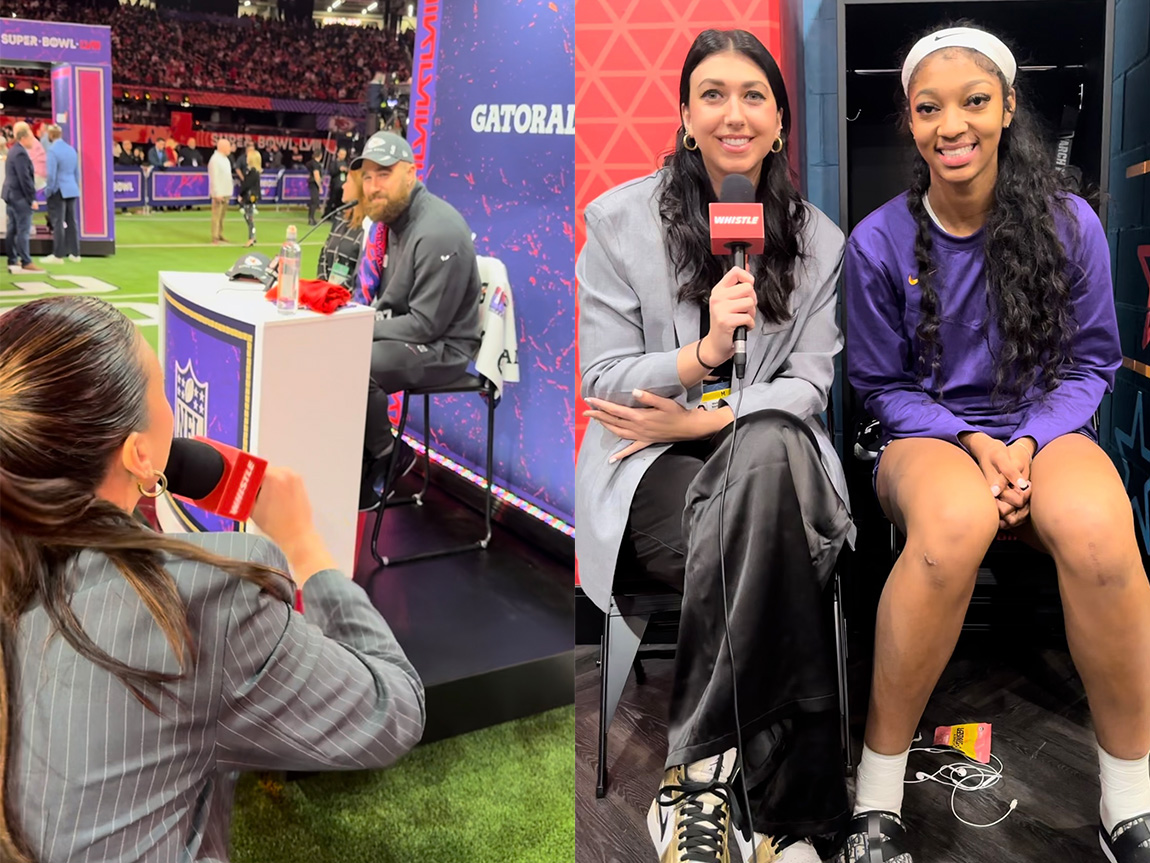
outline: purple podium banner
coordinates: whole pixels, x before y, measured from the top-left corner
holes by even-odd
[[[0,55],[6,61],[17,61],[49,63],[72,63],[90,65],[111,65],[110,27],[10,18],[2,18],[0,22]]]
[[[116,206],[142,206],[145,202],[144,172],[140,169],[124,168],[115,170],[114,175],[114,202]]]
[[[249,449],[254,341],[254,328],[229,318],[222,318],[165,290],[165,392],[175,417],[174,437],[205,436],[241,449]],[[173,499],[180,519],[190,531],[236,531],[240,526],[237,522],[202,510],[192,505]]]

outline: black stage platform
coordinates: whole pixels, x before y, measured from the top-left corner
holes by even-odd
[[[354,579],[366,589],[423,679],[427,695],[427,724],[423,742],[430,742],[569,704],[574,702],[574,571],[562,549],[572,541],[556,532],[558,553],[549,554],[496,522],[488,550],[381,568],[372,560],[368,546],[375,513],[367,514]],[[380,552],[394,556],[472,540],[483,532],[483,516],[433,485],[425,505],[388,508],[379,537]],[[420,479],[414,473],[397,489],[399,496],[417,488]],[[452,481],[433,469],[433,483]]]

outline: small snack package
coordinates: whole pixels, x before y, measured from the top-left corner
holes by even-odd
[[[936,746],[949,746],[962,752],[975,761],[985,764],[990,763],[991,741],[991,731],[992,727],[990,723],[971,723],[962,725],[937,727],[933,741]]]

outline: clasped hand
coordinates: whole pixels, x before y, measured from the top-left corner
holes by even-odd
[[[1000,518],[999,528],[1005,530],[1017,527],[1029,518],[1031,490],[1030,473],[1033,451],[1026,437],[1009,445],[987,436],[971,450],[995,498]]]
[[[597,421],[605,428],[619,437],[632,443],[609,459],[613,463],[654,443],[671,442],[694,439],[701,436],[696,414],[701,412],[689,410],[673,400],[657,396],[641,390],[633,390],[633,396],[643,407],[630,407],[595,398],[584,399],[593,409],[585,412],[584,416]]]

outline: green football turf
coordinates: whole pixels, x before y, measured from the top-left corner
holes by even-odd
[[[267,776],[245,775],[238,789],[233,827],[234,863],[413,863],[419,861],[462,863],[562,863],[574,857],[574,707],[570,707],[420,747],[390,770],[320,775],[287,784]],[[224,272],[242,255],[247,226],[236,208],[229,210],[224,229],[231,246],[213,247],[210,243],[210,209],[199,210],[116,217],[116,255],[46,266],[47,274],[15,276],[0,270],[0,311],[39,296],[64,293],[93,295],[107,299],[139,323],[142,331],[155,348],[159,310],[158,271]],[[258,250],[273,257],[291,224],[306,232],[305,209],[264,207],[257,217]],[[329,229],[325,224],[303,244],[302,273],[312,275]]]
[[[568,707],[417,748],[390,770],[323,774],[287,784],[276,776],[246,775],[239,785],[232,831],[233,863],[411,863],[565,863],[574,859],[574,707]]]
[[[46,274],[16,276],[0,270],[0,310],[44,294],[72,293],[99,296],[109,300],[141,325],[141,330],[155,348],[158,316],[158,271],[167,270],[202,272],[226,272],[245,250],[241,247],[247,238],[247,228],[239,209],[232,206],[225,219],[224,236],[231,244],[217,247],[210,245],[210,209],[116,216],[116,255],[105,257],[85,257],[81,262],[44,265]],[[296,224],[301,237],[307,230],[306,208],[264,206],[256,217],[257,250],[271,257],[277,254],[289,224]],[[303,245],[302,271],[304,277],[314,277],[320,250],[331,229],[324,223]],[[37,212],[33,221],[43,225],[45,216]]]

